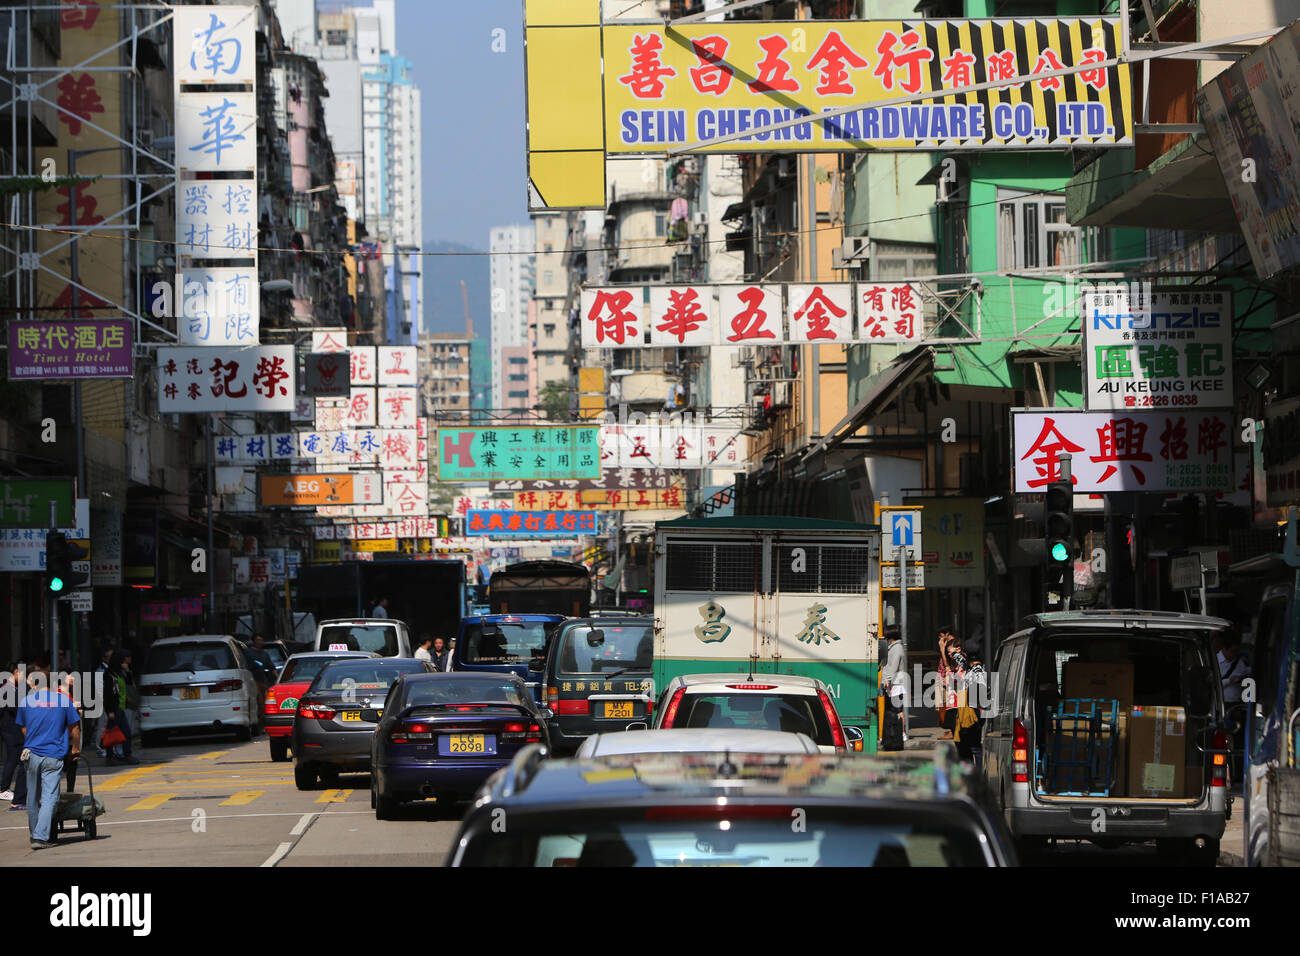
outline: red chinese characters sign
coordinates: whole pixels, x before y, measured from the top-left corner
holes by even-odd
[[[1231,491],[1234,483],[1231,413],[1188,411],[1164,412],[1088,412],[1070,409],[1015,410],[1014,421],[1016,492],[1041,492],[1048,483],[1061,479],[1062,456],[1069,455],[1075,493],[1146,491],[1187,493]]]
[[[256,347],[158,347],[157,352],[157,367],[159,411],[163,413],[202,413],[224,411],[292,411],[294,407],[296,363],[293,346],[260,346]]]

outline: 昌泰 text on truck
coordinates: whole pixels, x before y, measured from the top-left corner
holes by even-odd
[[[661,692],[675,676],[706,673],[795,674],[823,681],[844,724],[862,729],[867,750],[875,751],[878,656],[880,532],[878,526],[803,518],[765,516],[673,520],[656,524],[654,678],[655,693]]]

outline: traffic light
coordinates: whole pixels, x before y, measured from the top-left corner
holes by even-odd
[[[1073,485],[1069,480],[1053,482],[1046,487],[1044,506],[1044,574],[1046,610],[1062,610],[1066,608],[1073,586],[1073,563],[1076,551],[1073,516]]]
[[[87,556],[86,550],[74,542],[69,541],[64,533],[56,531],[49,531],[46,538],[46,572],[47,588],[51,593],[64,594],[87,582],[89,576],[83,571],[74,571],[73,562],[84,560]]]

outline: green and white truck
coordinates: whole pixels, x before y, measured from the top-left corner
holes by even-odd
[[[830,690],[843,724],[863,730],[865,750],[876,750],[877,643],[880,614],[880,531],[878,526],[794,517],[755,516],[672,520],[656,524],[654,686],[658,692],[677,676],[704,673],[789,673],[820,679]]]

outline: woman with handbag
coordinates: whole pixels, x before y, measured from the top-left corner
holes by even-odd
[[[127,681],[123,666],[126,655],[120,650],[113,654],[105,674],[105,697],[104,706],[107,713],[107,723],[101,744],[107,752],[107,763],[139,764],[138,760],[130,754],[130,726],[127,714]]]

